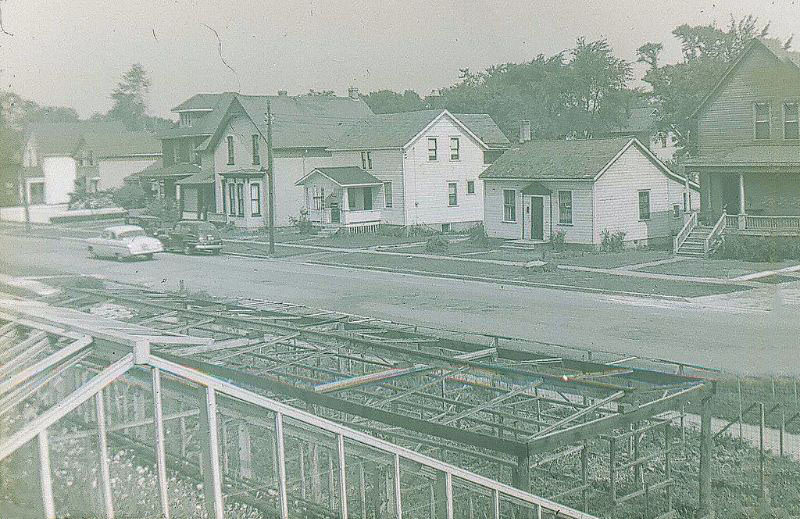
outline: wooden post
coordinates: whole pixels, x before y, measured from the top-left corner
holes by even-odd
[[[321,499],[321,477],[319,465],[319,448],[317,444],[312,444],[310,448],[311,460],[310,459],[311,467],[311,472],[310,483],[312,500],[316,503],[320,503]]]
[[[665,476],[667,480],[671,479],[672,474],[671,465],[671,455],[670,451],[671,447],[671,424],[668,420],[665,425]],[[672,484],[668,484],[666,488],[667,512],[672,512]]]
[[[163,519],[169,519],[170,515],[166,466],[166,460],[162,398],[160,369],[152,368],[152,389],[154,405],[154,417],[155,451],[157,463],[159,492],[162,514]]]
[[[709,516],[712,510],[711,503],[711,459],[712,445],[710,396],[701,400],[701,424],[699,482],[699,508],[698,513],[699,517],[704,517]]]
[[[40,483],[45,519],[56,519],[55,507],[52,486],[52,479],[50,463],[48,436],[47,430],[43,430],[38,436],[39,455],[40,465]]]
[[[760,418],[759,427],[759,495],[762,500],[766,497],[765,490],[765,482],[764,463],[765,459],[764,440],[765,418],[765,407],[763,402],[759,402],[759,407]]]
[[[98,431],[99,451],[100,449],[99,457],[104,503],[104,507],[106,515],[106,519],[114,519],[115,515],[113,505],[109,462],[107,441],[106,428],[106,417],[104,397],[105,391],[101,391],[95,395]]]
[[[209,519],[224,519],[224,510],[222,494],[222,485],[219,455],[217,406],[216,401],[216,391],[208,386],[205,391],[205,401],[201,407],[200,417],[201,449],[205,502],[206,511]]]
[[[285,450],[283,424],[283,416],[279,413],[275,413],[275,430],[276,450],[277,458],[276,462],[278,473],[279,505],[280,515],[281,519],[289,519],[287,491],[286,471],[285,466]]]
[[[612,504],[616,504],[616,438],[611,437],[609,441],[609,477],[611,496]]]
[[[239,474],[242,479],[248,480],[253,478],[252,461],[252,455],[250,429],[247,423],[243,422],[238,425],[238,441],[239,447],[238,451],[239,457]]]
[[[740,442],[743,438],[743,407],[742,396],[741,379],[737,375],[737,381],[738,403],[738,424],[739,436]]]
[[[582,491],[583,509],[584,512],[588,512],[588,499],[589,495],[588,490],[588,442],[584,440],[581,452],[581,480],[584,487]]]
[[[779,454],[782,458],[784,455],[784,447],[785,425],[785,410],[781,407],[780,421],[779,436]]]
[[[530,492],[530,458],[528,454],[517,456],[517,467],[513,470],[512,485],[513,486],[525,492]]]
[[[268,169],[267,173],[269,201],[268,212],[269,240],[269,255],[275,255],[274,228],[274,206],[275,202],[274,185],[274,165],[273,154],[272,131],[272,115],[270,102],[268,100],[267,105],[267,139]]]

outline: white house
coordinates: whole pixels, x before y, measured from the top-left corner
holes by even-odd
[[[77,122],[37,124],[28,129],[23,152],[23,163],[26,194],[31,205],[53,205],[66,204],[78,181],[85,182],[88,191],[120,187],[124,177],[146,168],[160,157],[159,143],[149,132],[128,132],[120,123],[110,122],[76,121]]]
[[[531,141],[516,145],[497,160],[481,176],[485,184],[484,223],[488,236],[547,242],[555,232],[563,232],[567,243],[598,246],[601,242],[603,232],[625,232],[625,242],[642,245],[668,241],[684,225],[684,213],[699,209],[698,187],[671,171],[635,138],[558,141]]]
[[[349,227],[365,225],[363,221],[340,219],[349,210],[366,210],[359,204],[375,195],[375,202],[369,209],[371,219],[379,212],[379,223],[400,226],[424,225],[444,230],[469,227],[481,222],[483,215],[483,186],[479,176],[491,161],[508,146],[509,142],[489,116],[484,114],[454,115],[445,110],[426,110],[413,112],[376,115],[352,125],[337,142],[328,148],[333,166],[355,166],[361,173],[376,179],[379,184],[359,186],[331,185],[324,174],[307,175],[297,182],[305,188],[305,199],[310,219],[317,224]],[[325,187],[336,191],[320,196]],[[356,194],[360,190],[367,195]]]

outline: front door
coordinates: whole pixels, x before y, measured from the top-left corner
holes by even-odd
[[[739,193],[738,176],[734,175],[722,175],[723,182],[722,187],[722,202],[723,206],[726,210],[727,214],[734,215],[738,214],[740,206],[739,197]]]
[[[340,223],[340,212],[338,204],[334,202],[330,204],[331,223]]]
[[[531,212],[530,219],[531,231],[530,235],[532,240],[536,240],[543,241],[544,237],[543,201],[543,197],[531,197]]]

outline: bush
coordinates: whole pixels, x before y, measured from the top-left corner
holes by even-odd
[[[600,250],[603,252],[619,252],[624,250],[624,240],[626,233],[622,231],[619,231],[612,233],[606,229],[601,233],[602,239]]]
[[[479,247],[484,248],[489,248],[490,244],[490,240],[486,232],[483,224],[479,224],[469,229],[468,234],[468,241],[472,244]]]
[[[298,218],[290,217],[290,224],[298,230],[302,234],[313,234],[313,226],[311,222],[308,217],[308,209],[301,209],[300,213]]]
[[[115,205],[127,209],[132,209],[145,208],[147,200],[147,195],[143,188],[137,183],[129,183],[124,185],[120,188],[112,192],[112,199]]]
[[[158,217],[163,224],[172,225],[178,222],[181,218],[181,213],[179,205],[174,199],[168,198],[155,198],[148,203],[145,212],[148,215]]]
[[[106,207],[111,207],[115,204],[112,199],[112,195],[110,191],[103,191],[89,192],[86,187],[85,180],[76,180],[74,186],[74,191],[69,194],[68,209],[94,209]]]
[[[440,235],[436,235],[429,238],[426,243],[425,248],[426,252],[433,253],[446,253],[449,247],[449,242],[444,236]]]
[[[560,252],[564,251],[566,247],[565,240],[565,232],[559,229],[553,232],[550,237],[550,242],[551,246],[555,251]]]
[[[714,257],[720,259],[733,259],[756,262],[775,262],[790,259],[800,259],[800,238],[782,237],[763,237],[749,236],[729,235],[724,238],[722,243],[715,252]]]

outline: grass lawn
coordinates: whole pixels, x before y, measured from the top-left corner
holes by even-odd
[[[666,250],[660,250],[643,249],[639,250],[628,250],[620,252],[576,251],[553,252],[549,251],[546,255],[546,260],[558,264],[602,268],[615,268],[666,259],[671,256],[671,252]]]
[[[644,272],[691,276],[710,277],[729,279],[766,270],[774,270],[794,265],[799,262],[790,260],[776,263],[754,262],[726,259],[686,259],[679,262],[637,269]]]
[[[223,252],[268,256],[269,245],[260,243],[255,244],[235,243],[225,242]],[[282,245],[276,241],[275,252],[275,257],[288,257],[320,252],[315,250],[302,248],[280,246]]]
[[[655,295],[693,297],[731,292],[741,289],[735,286],[707,285],[689,282],[677,282],[618,276],[585,272],[578,272],[555,270],[550,271],[529,269],[518,267],[457,261],[446,259],[433,259],[403,256],[360,253],[333,254],[314,259],[318,263],[373,268],[382,268],[424,272],[434,274],[455,275],[494,278],[505,280],[560,285],[571,287],[590,288]]]

